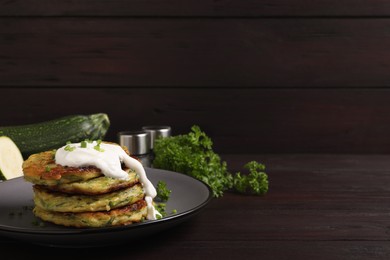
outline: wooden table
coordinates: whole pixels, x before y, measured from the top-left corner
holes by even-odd
[[[12,256],[15,260],[22,257],[64,259],[92,257],[102,259],[288,259],[390,259],[390,155],[225,155],[221,157],[228,162],[229,168],[233,171],[239,170],[244,163],[250,160],[257,160],[266,164],[270,182],[269,193],[263,197],[249,196],[227,193],[221,198],[214,199],[203,211],[185,223],[143,240],[133,241],[114,247],[79,249],[50,248],[22,243],[0,236],[0,250],[2,255]]]

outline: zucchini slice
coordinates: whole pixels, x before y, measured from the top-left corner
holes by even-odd
[[[7,180],[23,176],[22,163],[23,165],[23,158],[21,153],[19,149],[13,141],[9,137],[5,136],[0,136],[0,180]]]

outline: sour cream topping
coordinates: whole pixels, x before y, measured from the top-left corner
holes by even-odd
[[[138,175],[145,192],[145,200],[147,203],[147,220],[156,220],[156,215],[160,215],[153,205],[153,199],[157,194],[156,189],[147,177],[143,165],[136,159],[130,156],[118,145],[94,141],[92,142],[87,142],[67,144],[56,151],[55,158],[56,163],[64,166],[75,167],[79,167],[94,166],[100,169],[105,176],[122,180],[129,180],[128,173],[122,170],[121,164],[124,163],[129,168],[134,170]]]

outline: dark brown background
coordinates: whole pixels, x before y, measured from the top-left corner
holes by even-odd
[[[390,3],[384,0],[323,0],[319,1],[289,0],[178,0],[162,1],[150,0],[76,1],[42,0],[0,1],[0,121],[2,126],[39,122],[71,114],[106,112],[112,121],[107,139],[116,140],[117,131],[135,129],[147,124],[170,124],[175,134],[186,133],[193,124],[197,124],[213,138],[215,150],[221,153],[384,153],[390,152],[390,93],[388,87],[390,80]]]

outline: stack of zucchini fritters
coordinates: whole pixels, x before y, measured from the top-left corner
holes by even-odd
[[[101,170],[93,166],[87,167],[66,167],[55,163],[55,151],[47,151],[31,155],[23,164],[24,178],[28,181],[33,183],[34,199],[35,206],[33,210],[34,214],[43,220],[57,224],[66,226],[81,227],[102,227],[124,225],[142,221],[147,214],[147,205],[144,199],[145,194],[142,186],[136,173],[129,169],[124,169],[129,175],[129,180],[123,180],[107,177],[102,174]]]

